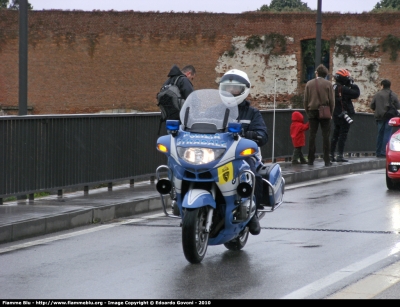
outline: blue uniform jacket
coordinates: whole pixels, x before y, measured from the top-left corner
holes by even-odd
[[[241,124],[242,122],[242,128],[244,133],[248,131],[253,131],[257,132],[258,136],[262,136],[257,142],[260,147],[264,145],[268,142],[268,137],[267,128],[262,116],[259,110],[255,108],[250,106],[250,101],[245,100],[240,104],[238,106],[239,110],[239,114],[238,119]]]

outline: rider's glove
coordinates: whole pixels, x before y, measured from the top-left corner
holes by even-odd
[[[250,139],[256,141],[258,141],[258,134],[254,131],[247,131],[245,134],[245,138]]]

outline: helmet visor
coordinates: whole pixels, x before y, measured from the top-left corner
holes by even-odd
[[[241,95],[245,92],[246,88],[246,84],[232,83],[228,82],[230,83],[220,83],[220,90],[223,92],[221,93],[226,92],[232,94],[233,96],[237,96]]]

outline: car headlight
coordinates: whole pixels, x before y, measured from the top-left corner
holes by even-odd
[[[398,152],[399,150],[400,152],[400,135],[398,134],[393,136],[392,136],[390,140],[389,147],[390,150]]]
[[[218,159],[224,154],[225,150],[226,149],[214,149],[208,148],[190,147],[192,148],[177,147],[178,154],[182,159],[191,164],[198,165],[202,164],[206,164]]]

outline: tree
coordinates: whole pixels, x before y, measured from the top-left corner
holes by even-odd
[[[0,9],[4,9],[19,10],[19,0],[11,0],[11,2],[10,4],[10,0],[0,0]],[[28,10],[32,10],[33,8],[31,4],[27,0],[27,6]]]
[[[9,0],[0,0],[0,9],[6,9],[8,4]]]
[[[272,0],[269,6],[268,5],[264,5],[257,11],[276,11],[280,12],[285,11],[312,11],[307,5],[307,4],[299,0]]]
[[[393,10],[391,11],[396,11],[400,10],[400,0],[381,0],[383,1],[379,1],[374,7],[373,11],[388,11]]]

